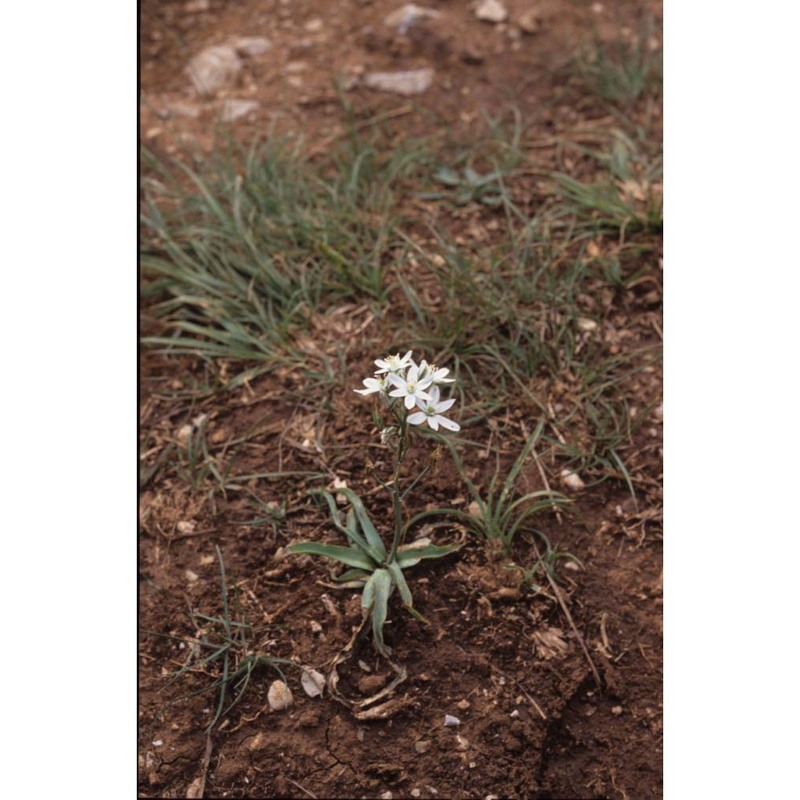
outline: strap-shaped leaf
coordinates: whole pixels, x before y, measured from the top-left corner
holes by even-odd
[[[399,590],[402,601],[407,608],[413,608],[413,598],[407,583],[400,567],[396,560],[394,560],[386,566]]]
[[[386,558],[387,552],[379,533],[370,519],[362,502],[358,496],[351,490],[347,488],[341,488],[338,491],[348,498],[369,544],[372,552],[379,554],[378,562]]]
[[[368,610],[373,606],[375,594],[375,572],[373,572],[366,582],[362,595],[361,605],[363,609]]]
[[[333,496],[325,490],[319,489],[314,489],[309,491],[310,494],[319,495],[323,496],[329,508],[334,526],[341,532],[354,544],[373,557],[378,564],[382,560],[378,553],[373,554],[367,541],[358,533],[357,526],[343,526],[340,522],[338,516],[339,512]]]
[[[386,650],[383,639],[383,629],[387,614],[388,602],[392,586],[391,575],[387,569],[378,569],[373,573],[374,591],[374,603],[372,609],[372,616],[373,634],[376,647],[381,654],[386,655]]]
[[[347,570],[333,579],[337,582],[347,582],[361,580],[365,581],[369,578],[371,573],[365,570],[356,568]]]
[[[349,566],[369,571],[373,569],[375,565],[367,554],[355,548],[314,542],[302,542],[287,546],[287,552],[294,554],[320,555],[340,562]]]
[[[396,556],[397,562],[401,569],[415,565],[424,559],[440,558],[460,549],[461,545],[450,545],[444,546],[430,545],[426,545],[421,547],[407,547],[399,549]]]

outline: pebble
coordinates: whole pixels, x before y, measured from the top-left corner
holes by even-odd
[[[325,686],[325,678],[321,673],[313,669],[308,669],[303,671],[301,678],[301,684],[306,694],[310,697],[316,697],[321,695]]]
[[[321,31],[324,26],[323,20],[318,17],[311,19],[305,23],[304,28],[307,32],[311,33],[315,33]]]
[[[415,798],[417,798],[421,796],[421,792],[419,789],[415,788],[410,791],[410,795]]]
[[[426,91],[433,84],[434,72],[433,68],[419,68],[421,69],[395,72],[372,72],[365,75],[362,82],[369,88],[407,96],[420,94]]]
[[[436,19],[442,13],[434,9],[419,6],[413,3],[409,3],[404,5],[387,15],[384,19],[384,24],[389,27],[397,28],[397,32],[401,35],[405,35],[410,27],[420,20],[429,19]]]
[[[292,704],[293,700],[292,694],[287,684],[280,680],[275,680],[270,686],[268,692],[268,702],[271,709],[275,711],[284,710]]]
[[[265,37],[239,37],[233,41],[233,46],[239,55],[246,57],[252,57],[264,54],[273,48],[271,41]]]
[[[208,96],[214,95],[217,91],[234,83],[243,66],[235,48],[230,45],[220,45],[207,48],[192,59],[187,66],[188,73],[196,89],[201,95]]]
[[[470,703],[467,699],[463,699],[457,703],[457,707],[458,709],[463,711],[469,709],[471,704]]]
[[[565,486],[573,490],[578,491],[585,489],[585,484],[578,474],[568,469],[564,469],[560,474],[562,482]]]
[[[458,726],[461,724],[459,718],[449,715],[445,715],[444,725],[448,727]]]
[[[260,104],[256,100],[236,99],[231,98],[224,101],[222,112],[222,121],[227,123],[232,122],[246,116],[259,108]]]
[[[475,10],[475,15],[479,20],[494,23],[504,22],[508,16],[508,12],[505,6],[498,0],[483,0]]]
[[[185,573],[186,580],[190,583],[194,583],[198,581],[199,576],[191,570],[187,569]]]
[[[529,35],[532,35],[537,32],[540,23],[538,15],[535,9],[529,9],[521,14],[517,20],[517,23],[522,32]]]
[[[419,754],[423,754],[429,751],[432,743],[428,740],[418,740],[414,745],[415,752]]]
[[[623,711],[622,707],[618,705],[618,706],[613,707],[611,710],[613,715],[617,716],[621,715]]]
[[[184,424],[179,430],[177,434],[177,439],[179,446],[185,449],[188,448],[189,443],[193,430],[192,424]]]

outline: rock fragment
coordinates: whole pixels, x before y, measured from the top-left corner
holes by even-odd
[[[561,481],[566,487],[575,491],[580,491],[585,489],[585,484],[578,474],[568,469],[564,469],[560,474]]]
[[[437,10],[430,8],[419,6],[413,3],[409,3],[404,5],[387,15],[384,20],[384,23],[387,27],[396,28],[399,35],[405,35],[412,26],[421,20],[438,18],[442,14]]]
[[[272,711],[279,711],[284,710],[292,704],[293,700],[292,694],[286,683],[281,680],[275,680],[270,686],[268,692],[268,702]]]
[[[393,93],[405,96],[417,95],[426,91],[433,83],[434,72],[433,68],[422,68],[413,70],[393,72],[372,72],[365,75],[362,83],[369,88]]]
[[[505,21],[508,16],[508,12],[503,3],[498,0],[482,0],[475,10],[475,15],[479,20],[492,23],[500,23]]]
[[[202,51],[189,62],[187,69],[190,77],[197,91],[203,96],[211,96],[221,89],[234,84],[243,66],[235,48],[230,45],[219,45],[207,48]]]
[[[229,98],[225,100],[222,109],[222,121],[228,123],[243,118],[259,108],[259,103],[253,100]]]
[[[325,686],[325,679],[323,675],[314,669],[305,669],[302,674],[301,679],[301,684],[304,690],[309,697],[316,697],[321,695]]]
[[[540,23],[538,12],[534,9],[529,9],[521,14],[517,19],[517,23],[522,32],[529,35],[533,35],[538,31]]]
[[[240,37],[232,41],[232,45],[240,56],[247,57],[253,57],[261,55],[272,49],[272,44],[270,40],[265,37],[257,37]]]

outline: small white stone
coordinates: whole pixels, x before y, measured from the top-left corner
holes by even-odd
[[[518,709],[514,709],[510,714],[510,717],[514,718],[518,718],[519,716],[519,711]]]
[[[292,704],[293,700],[292,694],[287,684],[280,680],[275,680],[270,686],[268,692],[268,702],[271,709],[276,711],[286,709]]]
[[[239,37],[233,41],[233,46],[240,55],[246,57],[252,57],[264,54],[272,48],[272,44],[270,40],[264,37]]]
[[[420,69],[396,72],[374,72],[364,75],[363,84],[369,88],[407,96],[420,94],[426,91],[433,84],[434,72],[433,68],[422,68]]]
[[[413,788],[415,789],[410,790],[410,795],[415,798],[421,797],[421,793],[419,789]]]
[[[539,27],[539,21],[538,12],[534,9],[529,9],[521,14],[517,20],[518,25],[523,32],[530,35],[536,33]]]
[[[259,108],[260,102],[253,100],[229,98],[225,100],[222,109],[222,121],[229,123],[244,117],[248,115]]]
[[[448,727],[457,726],[461,725],[460,719],[451,715],[445,715],[444,725]]]
[[[307,32],[311,33],[315,33],[321,31],[324,26],[323,20],[318,17],[313,18],[305,23],[304,28]]]
[[[196,524],[194,521],[182,520],[178,522],[176,527],[178,532],[182,534],[190,534],[194,532],[196,528]]]
[[[220,45],[205,49],[190,61],[187,68],[190,77],[196,89],[200,94],[208,96],[215,94],[219,89],[233,84],[243,66],[235,48],[229,45]]]
[[[163,746],[163,740],[158,739],[153,741],[152,744],[155,747],[159,747]]]
[[[320,634],[323,630],[322,626],[319,622],[315,620],[311,620],[309,624],[313,634]]]
[[[598,325],[597,322],[591,319],[581,317],[576,320],[576,324],[579,330],[586,332],[591,332],[597,329]]]
[[[194,583],[199,580],[199,576],[191,570],[187,569],[185,573],[186,580],[190,583]]]
[[[562,483],[567,487],[575,491],[580,491],[585,489],[585,484],[578,474],[568,469],[563,469],[560,475]]]
[[[304,690],[309,697],[315,697],[319,696],[323,693],[325,685],[325,679],[323,675],[314,669],[304,669],[301,678],[301,684]]]
[[[498,0],[482,0],[475,10],[476,17],[480,20],[493,23],[499,23],[505,21],[508,16],[508,12],[504,5]]]
[[[177,436],[177,440],[180,447],[184,449],[188,448],[193,430],[192,424],[184,424],[179,430]]]
[[[399,8],[387,15],[384,19],[384,23],[387,27],[396,28],[400,35],[405,35],[410,27],[420,20],[428,18],[433,19],[440,17],[440,12],[434,9],[419,6],[413,3],[409,3]]]

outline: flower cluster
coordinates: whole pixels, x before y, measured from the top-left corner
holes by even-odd
[[[438,430],[439,426],[452,431],[460,431],[459,424],[443,416],[443,412],[449,410],[455,402],[454,398],[440,400],[440,385],[454,383],[454,379],[447,377],[449,370],[430,364],[423,359],[418,365],[412,357],[412,350],[401,357],[399,353],[374,360],[377,368],[373,377],[362,380],[365,388],[353,390],[364,395],[378,393],[384,397],[390,405],[394,404],[396,399],[402,399],[407,414],[407,422],[413,425],[419,425],[426,423],[434,430]]]

